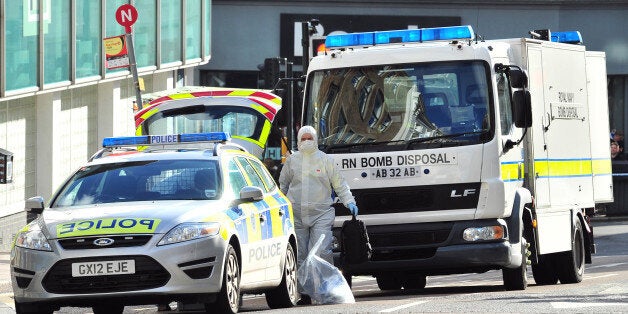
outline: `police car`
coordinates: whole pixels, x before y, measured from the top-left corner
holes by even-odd
[[[26,200],[26,211],[38,217],[17,234],[11,254],[11,274],[16,313],[51,313],[63,306],[92,306],[94,313],[122,313],[125,305],[168,303],[176,301],[188,304],[204,304],[206,311],[234,313],[239,310],[241,293],[265,293],[269,308],[293,307],[298,299],[296,283],[296,242],[291,205],[260,161],[237,145],[230,143],[228,133],[204,133],[157,136],[140,136],[103,139],[103,149],[69,178],[52,197],[49,206],[45,207],[43,197],[34,197]],[[145,147],[140,152],[128,145]]]

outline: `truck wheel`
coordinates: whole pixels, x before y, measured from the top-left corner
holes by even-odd
[[[402,288],[402,284],[401,280],[397,277],[393,275],[379,275],[381,276],[376,276],[376,278],[377,284],[379,289],[383,291],[390,290],[399,290]]]
[[[557,259],[559,267],[557,267],[559,280],[562,284],[577,283],[582,281],[585,265],[585,252],[583,234],[582,228],[580,220],[576,220],[572,241],[572,249],[567,252],[558,253]]]
[[[427,276],[422,274],[405,274],[404,278],[403,287],[405,289],[412,289],[416,290],[420,289],[424,289],[427,283]]]
[[[508,268],[503,268],[502,271],[504,285],[506,289],[510,291],[517,290],[525,290],[527,287],[527,257],[528,247],[526,239],[522,237],[521,241],[522,261],[520,266],[514,269]]]
[[[287,308],[295,306],[299,298],[297,290],[297,278],[296,273],[297,271],[295,255],[291,244],[288,244],[284,265],[283,276],[282,280],[279,286],[265,293],[268,306],[272,309],[281,308]]]
[[[532,264],[532,270],[534,279],[537,285],[555,285],[558,281],[558,276],[557,271],[555,265],[555,255],[541,255],[537,264]]]
[[[122,314],[124,310],[124,305],[120,304],[99,304],[101,305],[92,306],[92,310],[94,314]]]
[[[240,299],[241,299],[239,283],[240,285],[240,270],[237,256],[232,246],[228,244],[227,251],[227,255],[224,264],[224,270],[221,290],[217,296],[215,303],[205,303],[204,305],[206,313],[228,313],[233,314],[237,313],[241,304]]]

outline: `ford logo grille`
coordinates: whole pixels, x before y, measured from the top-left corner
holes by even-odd
[[[97,238],[99,239],[94,240],[93,244],[97,246],[108,246],[113,244],[114,242],[114,240],[110,238]]]

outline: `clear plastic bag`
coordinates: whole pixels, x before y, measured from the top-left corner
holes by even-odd
[[[325,236],[324,233],[312,248],[305,260],[297,272],[297,276],[303,289],[303,293],[309,295],[313,304],[327,304],[356,303],[350,287],[339,269],[334,266],[317,255]]]

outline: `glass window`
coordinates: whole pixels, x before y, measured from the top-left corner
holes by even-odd
[[[55,1],[54,5],[44,10],[50,11],[50,15],[44,17],[44,83],[47,84],[65,81],[69,81],[70,49],[70,15],[67,13],[70,12],[70,4],[69,0],[63,1]],[[51,3],[44,1],[44,5]]]
[[[167,1],[161,1],[161,19],[160,23],[161,31],[161,63],[167,63],[181,61],[181,4],[181,0],[171,0]]]
[[[187,0],[186,5],[186,54],[185,59],[192,59],[201,57],[201,10],[201,0]]]
[[[254,161],[249,160],[251,165],[261,177],[263,179],[264,183],[266,186],[265,191],[268,192],[272,190],[276,187],[276,184],[273,178],[267,169],[261,163]]]
[[[101,14],[102,10],[100,5],[101,1],[85,0],[76,0],[76,77],[80,78],[99,75],[101,63],[103,59],[101,53],[101,43],[102,39],[101,32]]]
[[[251,182],[252,186],[258,187],[262,189],[262,191],[267,192],[267,189],[259,175],[248,160],[247,159],[242,157],[237,157],[238,160],[244,169],[244,173],[246,173]]]
[[[237,165],[235,160],[229,160],[228,166],[228,170],[229,180],[232,190],[233,196],[236,198],[240,198],[240,191],[243,187],[247,186],[247,182]]]
[[[6,21],[5,41],[6,45],[6,90],[12,90],[37,86],[38,58],[38,48],[39,14],[38,1],[4,1],[6,12],[13,12],[4,17]],[[50,10],[50,5],[46,7]]]
[[[152,1],[136,1],[136,7],[138,11],[138,19],[133,26],[134,43],[134,47],[137,65],[139,67],[156,66],[156,0]]]
[[[119,24],[115,18],[115,14],[118,8],[122,5],[129,2],[126,0],[107,0],[106,3],[106,9],[104,18],[106,22],[106,26],[105,37],[111,37],[115,36],[124,35],[125,31],[124,27]],[[106,70],[107,73],[114,73],[129,70],[126,68],[117,68],[119,69]],[[138,19],[140,18],[138,15]]]
[[[512,111],[510,97],[509,81],[505,73],[501,73],[497,75],[497,79],[498,97],[499,102],[500,114],[501,134],[504,135],[510,134],[513,122],[512,119]]]

